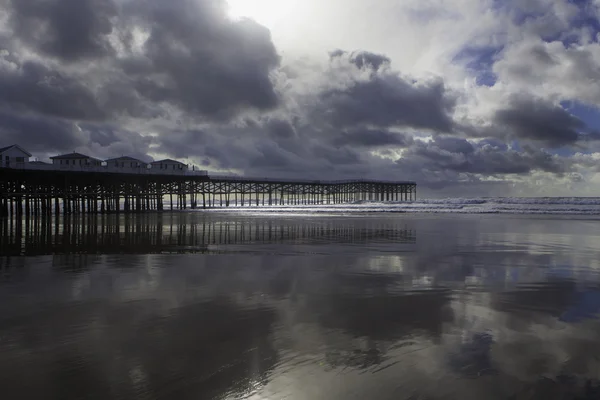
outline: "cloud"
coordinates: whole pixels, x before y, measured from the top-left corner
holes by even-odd
[[[500,3],[490,0],[381,2],[374,6],[355,0],[333,0],[325,6],[315,0],[306,0],[302,7],[310,13],[310,33],[300,24],[275,24],[268,28],[251,20],[228,18],[225,0],[0,0],[0,142],[17,142],[37,153],[83,151],[102,158],[127,154],[142,158],[169,157],[196,163],[213,171],[251,175],[322,179],[360,178],[416,180],[424,186],[449,191],[469,186],[487,193],[498,188],[503,195],[516,184],[537,188],[536,182],[590,182],[597,178],[593,167],[598,148],[600,112],[595,108],[600,102],[600,48],[597,27],[585,16],[599,11],[594,6],[547,1]],[[590,106],[583,116],[581,108],[562,108],[569,102]]]
[[[169,2],[158,0],[145,1],[131,0],[128,5],[124,20],[131,21],[133,27],[149,35],[143,45],[141,54],[130,54],[123,62],[123,70],[132,82],[133,88],[141,95],[152,102],[173,104],[190,113],[197,113],[210,119],[228,119],[246,109],[269,110],[279,103],[269,74],[279,65],[279,57],[267,29],[250,20],[232,21],[227,18],[222,1],[206,0],[177,0]],[[133,36],[135,31],[127,27],[126,32]]]
[[[51,118],[39,115],[23,115],[5,110],[0,110],[0,137],[3,143],[24,143],[24,145],[30,152],[62,152],[68,149],[72,149],[85,144],[85,138],[79,134],[75,125],[71,122],[63,120]]]
[[[338,81],[320,92],[318,98],[318,111],[323,119],[332,126],[339,129],[361,125],[368,125],[378,127],[410,127],[447,132],[452,130],[453,124],[451,116],[455,103],[452,94],[448,93],[441,78],[424,81],[413,81],[403,78],[398,72],[385,69],[380,70],[384,57],[362,54],[358,56],[352,56],[346,60],[336,57],[336,61],[342,60],[341,64],[333,64],[331,74],[346,73],[345,67],[352,66],[358,69],[367,70],[367,74],[362,74],[358,71],[350,71],[345,81]]]
[[[270,135],[279,138],[290,138],[295,136],[295,129],[289,121],[273,118],[275,119],[269,119],[265,126],[267,130]]]
[[[78,79],[34,61],[25,61],[16,68],[2,68],[0,76],[0,106],[5,109],[9,109],[15,112],[30,113],[75,120],[101,120],[107,118],[109,114],[109,109],[103,109],[92,91]]]
[[[453,137],[438,137],[428,142],[420,141],[415,141],[414,145],[403,151],[401,157],[396,162],[400,170],[409,171],[419,176],[420,182],[426,185],[436,185],[442,182],[446,187],[463,181],[478,182],[482,177],[494,177],[501,180],[509,180],[511,175],[525,175],[535,171],[540,171],[555,174],[561,174],[570,170],[570,164],[563,159],[540,150],[528,147],[520,151],[510,149],[496,139],[491,139],[475,142]]]
[[[110,35],[113,30],[113,24],[111,20],[117,16],[117,7],[114,0],[9,0],[11,17],[10,22],[16,39],[46,55],[70,62],[85,59],[91,59],[114,54],[114,49],[110,42]]]
[[[8,95],[4,96],[4,102],[37,110],[42,107],[76,108],[65,117],[77,119],[106,117],[117,110],[111,108],[112,101],[124,97],[131,103],[142,102],[174,106],[193,114],[210,119],[228,119],[247,109],[268,110],[279,103],[269,74],[279,65],[279,57],[267,29],[250,20],[234,21],[227,18],[222,1],[208,0],[175,0],[171,2],[128,0],[117,5],[111,1],[89,0],[41,0],[37,1],[11,1],[6,9],[11,23],[12,50],[19,53],[15,60],[17,69],[9,76],[5,76]],[[97,64],[81,64],[68,68],[51,60],[64,62],[93,61]],[[20,42],[39,56],[33,61],[25,51],[18,51]],[[36,105],[27,100],[27,96],[40,98]],[[65,110],[49,110],[64,117]],[[93,103],[95,98],[107,100],[104,104]],[[132,104],[129,111],[141,105]],[[44,62],[38,57],[49,57]]]
[[[507,108],[497,110],[493,121],[508,128],[512,136],[521,139],[525,139],[545,142],[557,146],[574,143],[580,138],[579,131],[585,127],[585,123],[579,119],[575,117],[559,106],[555,106],[540,99],[528,98],[517,96],[513,96],[509,102],[510,106]]]
[[[376,71],[383,67],[389,67],[391,63],[391,59],[387,56],[366,51],[355,51],[351,53],[340,49],[330,52],[330,60],[342,59],[354,65],[359,69],[371,69]]]
[[[535,93],[539,96],[550,99],[567,100],[575,100],[594,105],[600,101],[600,45],[596,42],[568,45],[558,40],[547,43],[540,38],[533,37],[513,44],[507,47],[502,58],[494,66],[494,71],[505,85],[521,90]]]
[[[348,145],[352,146],[379,147],[393,145],[400,147],[404,147],[411,143],[412,139],[411,137],[398,133],[385,130],[377,130],[371,129],[359,130],[351,130],[343,132],[332,141],[335,146],[343,146]]]

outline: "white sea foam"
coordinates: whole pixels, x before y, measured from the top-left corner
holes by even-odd
[[[584,197],[547,197],[525,198],[514,197],[488,198],[475,198],[421,199],[415,202],[369,202],[361,201],[348,204],[324,205],[301,205],[233,207],[216,208],[211,211],[227,212],[268,213],[284,214],[288,213],[299,214],[334,214],[377,213],[445,213],[494,214],[542,214],[565,215],[600,215],[600,198]]]

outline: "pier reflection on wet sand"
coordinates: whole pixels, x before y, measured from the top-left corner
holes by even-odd
[[[600,235],[595,226],[579,221],[521,220],[519,225],[495,218],[358,217],[252,217],[178,213],[161,215],[99,218],[3,226],[0,250],[0,385],[9,398],[90,399],[414,399],[595,399],[599,397],[600,359],[600,288],[596,260],[600,254],[576,238],[579,231],[596,240]],[[579,243],[569,250],[559,245],[563,240]],[[452,229],[460,220],[461,230]]]
[[[176,253],[202,253],[219,250],[219,246],[232,245],[267,244],[305,245],[324,244],[328,246],[335,243],[350,244],[382,240],[394,243],[415,243],[415,234],[409,228],[379,221],[374,224],[364,219],[340,224],[339,219],[279,220],[233,216],[217,218],[213,216],[195,213],[177,213],[173,214],[144,214],[120,216],[113,215],[33,219],[14,222],[6,220],[0,223],[0,255],[35,255],[77,253],[102,254],[119,253],[138,254]]]

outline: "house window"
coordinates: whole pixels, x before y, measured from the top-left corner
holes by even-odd
[[[19,163],[24,163],[25,159],[24,161],[24,157],[16,157],[16,161]]]
[[[75,160],[72,160],[72,165],[75,165]]]

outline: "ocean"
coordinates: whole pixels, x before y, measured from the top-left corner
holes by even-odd
[[[306,213],[310,214],[325,213],[343,214],[397,212],[410,213],[442,213],[495,214],[539,214],[562,215],[600,215],[600,198],[596,197],[480,197],[478,198],[454,198],[424,199],[414,202],[375,202],[359,201],[351,204],[286,206],[266,207],[262,206],[258,207],[246,206],[247,207],[216,208],[211,210],[219,212],[230,211],[237,212],[241,209],[250,213]]]
[[[422,200],[415,203],[359,203],[347,205],[252,207],[122,215],[92,215],[0,222],[0,387],[5,399],[284,399],[299,400],[378,399],[600,399],[600,198],[482,198],[466,199]]]

